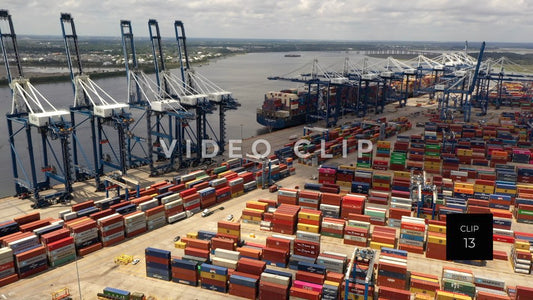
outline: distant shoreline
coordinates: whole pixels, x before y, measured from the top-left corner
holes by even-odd
[[[70,81],[70,73],[48,73],[30,72],[26,72],[26,78],[30,78],[32,83],[49,83],[66,82]],[[121,70],[109,70],[103,69],[100,71],[96,71],[86,72],[92,79],[105,78],[124,76],[126,72],[125,69]],[[237,54],[227,54],[214,58],[208,59],[208,60],[191,63],[193,65],[201,65],[208,64],[215,61],[219,59],[223,59]],[[155,73],[154,67],[142,67],[141,69],[144,73],[151,74]],[[179,64],[175,64],[167,63],[166,65],[167,69],[175,69],[180,67]],[[7,78],[0,78],[0,85],[8,85],[8,81]],[[53,67],[60,67],[58,66],[50,66]]]

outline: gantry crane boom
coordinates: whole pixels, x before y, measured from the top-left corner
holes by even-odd
[[[59,110],[37,90],[23,74],[22,66],[12,19],[7,10],[0,10],[0,22],[7,22],[8,33],[0,31],[1,46],[7,73],[7,77],[12,94],[12,108],[10,113],[6,114],[7,119],[13,172],[15,183],[16,195],[23,197],[31,195],[34,201],[34,207],[39,207],[51,204],[56,200],[63,201],[70,200],[71,196],[73,179],[71,173],[70,138],[72,131],[71,123],[66,120],[69,113],[64,110]],[[40,191],[53,188],[51,180],[58,181],[64,185],[64,189],[44,196],[40,194]],[[40,136],[41,146],[41,151],[40,155],[35,155],[32,133],[34,127]],[[57,156],[51,140],[59,140],[61,154]],[[17,149],[17,145],[24,144],[28,150],[27,155],[28,161],[25,160],[24,154]],[[37,172],[36,165],[36,159],[40,159],[43,164],[41,172],[45,175],[41,182],[42,175]],[[12,73],[10,61],[14,63],[16,70]],[[18,136],[25,131],[25,137]],[[18,126],[19,130],[13,130]]]
[[[128,168],[127,157],[126,136],[130,124],[134,121],[129,112],[129,105],[125,103],[120,103],[100,87],[87,75],[83,74],[83,69],[81,63],[81,57],[78,45],[78,37],[75,28],[74,20],[70,14],[66,13],[61,13],[60,21],[66,49],[68,64],[73,82],[75,99],[73,109],[83,109],[84,114],[88,116],[91,120],[96,119],[96,134],[97,144],[94,135],[92,137],[93,144],[98,146],[95,175],[97,178],[97,186],[100,186],[99,178],[104,172],[104,167],[108,167],[112,169],[118,170],[125,174]],[[104,126],[112,127],[116,132],[116,141],[110,141],[108,135],[104,129]],[[74,64],[73,59],[76,59],[78,68],[77,73],[74,69]],[[104,153],[104,145],[108,146],[108,153]],[[74,49],[69,46],[72,42]],[[74,56],[70,54],[74,50]]]
[[[146,121],[146,136],[140,139],[135,134],[128,140],[130,155],[130,163],[134,157],[131,152],[139,140],[144,140],[147,151],[144,158],[137,158],[145,161],[150,167],[150,171],[152,175],[169,172],[179,169],[183,163],[184,129],[187,125],[187,120],[195,117],[179,104],[178,100],[172,98],[164,91],[159,89],[158,85],[139,69],[133,36],[131,22],[124,19],[121,23],[122,40],[128,83],[129,104],[133,107],[141,110]],[[173,141],[176,141],[174,149],[170,152],[170,156],[166,158],[162,147],[173,145]],[[136,123],[132,128],[131,133],[135,132]],[[158,43],[154,43],[156,47],[162,51]],[[142,117],[136,121],[140,122]]]

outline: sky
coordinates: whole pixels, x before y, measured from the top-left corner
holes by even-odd
[[[248,38],[271,39],[303,39],[357,41],[381,40],[394,41],[458,41],[533,42],[533,23],[531,19],[533,12],[533,0],[273,0],[76,0],[3,0],[0,8],[10,10],[17,34],[60,35],[59,12],[71,12],[79,36],[120,36],[119,20],[131,20],[135,36],[148,36],[147,19],[158,19],[162,36],[173,37],[173,20],[182,20],[185,25],[186,36],[196,38]]]

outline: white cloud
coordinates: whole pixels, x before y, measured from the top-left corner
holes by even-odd
[[[346,40],[474,40],[528,42],[525,38],[533,33],[533,27],[529,21],[533,8],[532,1],[524,0],[519,1],[489,0],[483,2],[467,0],[411,0],[407,1],[389,0],[368,1],[364,0],[221,0],[158,1],[150,0],[105,0],[96,2],[87,0],[32,0],[26,1],[4,0],[4,6],[13,16],[17,34],[60,34],[59,12],[71,12],[75,20],[79,35],[94,35],[119,36],[119,19],[131,19],[136,35],[147,36],[147,19],[152,18],[158,19],[163,36],[173,36],[173,21],[177,19],[184,21],[188,37],[311,39]]]

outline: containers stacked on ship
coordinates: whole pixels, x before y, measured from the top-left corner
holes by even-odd
[[[178,283],[184,284],[192,286],[197,286],[199,277],[198,274],[198,263],[193,261],[175,258],[172,258],[171,267],[172,281]]]
[[[70,236],[69,230],[65,228],[62,229],[58,230],[45,234],[41,235],[41,242],[46,248],[48,258],[50,266],[55,267],[76,260],[76,250],[74,242],[74,238]]]
[[[172,252],[168,251],[149,247],[145,249],[146,271],[147,277],[150,277],[163,280],[170,281],[172,277],[171,274],[171,253]]]
[[[205,263],[200,264],[200,276],[201,288],[225,293],[227,292],[228,270],[227,268],[213,265]]]
[[[97,222],[87,217],[82,217],[65,223],[65,227],[69,229],[71,233],[71,235],[74,239],[78,255],[82,256],[100,249],[102,248],[102,244],[100,242],[98,233]]]

